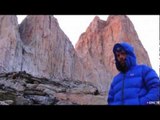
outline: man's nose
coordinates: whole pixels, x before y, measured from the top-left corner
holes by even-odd
[[[120,60],[123,60],[124,58],[123,54],[122,56],[121,54],[119,57]]]

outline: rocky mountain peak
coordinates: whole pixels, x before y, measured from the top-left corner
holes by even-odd
[[[81,34],[80,38],[77,43],[75,48],[79,56],[82,58],[85,69],[87,69],[86,76],[86,81],[89,81],[96,85],[99,89],[99,90],[104,91],[106,92],[109,86],[112,79],[118,72],[115,66],[114,62],[114,58],[112,50],[115,43],[124,41],[129,43],[134,47],[137,58],[138,63],[141,64],[141,63],[151,65],[149,59],[148,55],[141,42],[139,39],[134,27],[131,21],[127,16],[123,15],[110,15],[106,21],[101,20],[97,17],[96,16],[87,29],[83,34]]]
[[[22,53],[21,46],[21,42],[19,32],[17,18],[15,15],[1,15],[0,18],[0,52],[1,50],[0,59],[0,72],[5,72],[18,71],[20,70],[21,62],[21,51]]]
[[[89,32],[94,32],[92,33],[96,32],[100,32],[103,28],[105,25],[105,21],[101,20],[98,16],[95,16],[93,20],[90,24],[86,31]]]

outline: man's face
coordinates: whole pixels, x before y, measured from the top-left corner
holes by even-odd
[[[122,67],[125,67],[125,65],[126,53],[123,49],[122,51],[116,52],[116,56],[118,61]]]

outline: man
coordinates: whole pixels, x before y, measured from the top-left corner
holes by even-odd
[[[115,59],[116,68],[117,68],[119,72],[114,78],[111,84],[108,97],[108,105],[139,105],[156,104],[160,102],[160,81],[158,76],[154,70],[148,66],[144,65],[137,65],[136,62],[136,58],[133,47],[127,43],[125,42],[121,42],[123,43],[118,43],[114,45],[113,50],[114,55]]]

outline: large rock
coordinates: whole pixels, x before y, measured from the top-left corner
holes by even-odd
[[[23,70],[35,76],[42,77],[51,78],[66,79],[83,80],[83,71],[81,63],[77,56],[73,46],[70,41],[69,39],[61,29],[55,17],[47,15],[35,15],[37,16],[28,15],[20,25],[20,35],[23,42],[23,52],[22,50],[23,57],[22,70]]]
[[[137,57],[138,63],[144,63],[150,65],[151,65],[149,59],[148,55],[146,51],[140,41],[132,23],[128,17],[124,15],[124,16],[118,15],[120,16],[109,16],[107,20],[107,21],[100,20],[100,19],[97,15],[94,19],[90,24],[86,31],[82,34],[81,35],[75,47],[76,50],[79,56],[83,60],[83,64],[86,70],[86,76],[85,80],[90,82],[97,86],[98,87],[100,91],[107,93],[112,79],[114,75],[115,75],[119,72],[116,69],[114,62],[114,57],[112,51],[113,47],[115,43],[125,41],[131,43],[135,49],[135,52]]]
[[[40,78],[32,76],[32,75],[25,72],[12,72],[10,73],[6,73],[0,74],[0,105],[101,105],[99,104],[104,105],[106,104],[105,96],[104,96],[99,93],[97,88],[89,83],[80,81],[70,80],[62,80],[54,79],[50,80],[45,78]]]
[[[14,15],[1,15],[0,18],[0,53],[1,51],[0,58],[0,72],[7,72],[16,71],[20,71],[21,67],[21,58],[22,54],[21,43],[19,32],[18,25],[17,17]]]

